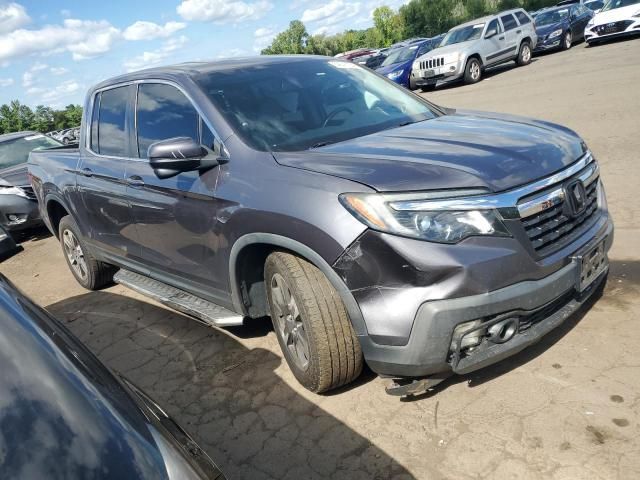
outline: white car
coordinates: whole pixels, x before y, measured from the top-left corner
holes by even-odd
[[[608,0],[600,11],[590,20],[585,29],[584,36],[587,43],[591,45],[603,40],[621,36],[640,35],[640,0]]]

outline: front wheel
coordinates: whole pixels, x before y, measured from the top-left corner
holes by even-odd
[[[274,252],[267,258],[264,272],[268,303],[275,332],[283,354],[293,374],[302,385],[309,390],[318,393],[324,392],[350,383],[360,375],[363,363],[360,345],[351,324],[344,305],[339,295],[322,272],[313,265],[299,257],[283,252]]]
[[[531,47],[529,43],[525,41],[521,44],[519,52],[517,57],[516,62],[518,66],[524,66],[530,63],[532,55],[531,51]]]
[[[67,264],[78,283],[85,288],[91,290],[96,290],[112,282],[115,269],[110,265],[106,264],[95,259],[87,249],[82,240],[77,225],[71,216],[67,215],[61,219],[59,227],[59,237]]]
[[[563,50],[567,50],[571,48],[572,44],[572,35],[570,31],[568,31],[563,35],[562,48]]]
[[[469,84],[477,83],[481,78],[482,70],[480,62],[476,57],[471,57],[467,62],[464,75],[464,83]]]

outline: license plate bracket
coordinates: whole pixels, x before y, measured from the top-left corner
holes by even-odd
[[[581,293],[590,287],[593,282],[604,272],[607,270],[609,263],[605,247],[606,238],[594,245],[573,257],[577,264],[577,280],[576,289]]]

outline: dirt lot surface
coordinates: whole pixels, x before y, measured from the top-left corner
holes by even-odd
[[[59,318],[107,364],[140,385],[185,427],[232,479],[289,478],[376,479],[464,479],[469,478],[640,479],[640,240],[640,157],[640,39],[591,48],[578,45],[569,51],[536,58],[529,67],[503,67],[475,86],[442,89],[426,95],[435,102],[452,107],[492,110],[536,117],[565,124],[581,133],[599,160],[616,226],[616,240],[611,255],[611,275],[603,298],[568,321],[539,344],[502,363],[466,377],[453,378],[429,394],[408,403],[384,394],[384,381],[366,373],[355,387],[324,396],[313,395],[298,385],[281,358],[277,340],[266,321],[224,331],[213,330],[118,286],[99,292],[87,292],[77,285],[67,269],[56,239],[42,235],[23,242],[24,251],[0,264],[0,271]]]

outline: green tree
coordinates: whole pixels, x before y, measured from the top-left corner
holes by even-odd
[[[400,8],[400,14],[403,20],[405,33],[406,36],[423,36],[432,37],[446,32],[451,28],[465,20],[461,6],[460,0],[411,0],[410,4],[405,5]]]
[[[0,127],[3,133],[17,132],[29,129],[33,123],[34,115],[30,107],[22,104],[17,100],[13,100],[9,105],[2,105],[0,108]]]
[[[505,10],[522,7],[522,5],[520,0],[499,0],[498,5],[498,11]]]
[[[388,46],[402,39],[404,33],[403,28],[402,17],[394,12],[389,6],[382,6],[375,9],[373,12],[374,31],[372,36],[378,36],[378,41],[375,46]]]
[[[64,111],[65,123],[65,128],[75,127],[80,125],[82,117],[82,108],[78,105],[71,104],[66,106]]]
[[[290,22],[288,29],[280,33],[275,37],[270,46],[262,50],[261,54],[300,54],[305,53],[309,36],[305,26],[300,20],[294,20]]]
[[[38,105],[35,110],[33,120],[30,128],[39,132],[44,133],[53,130],[54,126],[54,111],[51,107],[47,107],[42,105]]]

